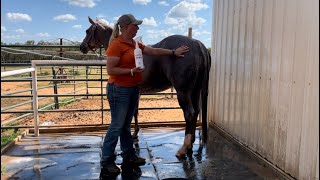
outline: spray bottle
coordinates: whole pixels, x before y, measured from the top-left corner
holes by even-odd
[[[134,52],[135,59],[135,63],[136,67],[140,67],[140,68],[144,69],[144,65],[143,60],[142,50],[139,48],[138,41],[141,41],[141,37],[137,37],[135,41],[136,41],[136,46]]]

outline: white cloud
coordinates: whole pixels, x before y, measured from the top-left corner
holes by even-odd
[[[142,5],[146,5],[152,1],[153,0],[133,0],[133,3],[136,4]]]
[[[96,6],[95,0],[63,0],[69,3],[71,5],[76,6],[83,7],[94,8],[92,7]]]
[[[161,5],[165,6],[169,6],[169,4],[165,1],[159,1],[158,4]]]
[[[206,21],[207,20],[201,17],[191,16],[192,17],[185,19],[189,22],[191,23],[188,23],[192,26],[197,26],[195,27],[199,26],[202,26]]]
[[[98,14],[97,17],[98,19],[105,18],[106,18],[106,15],[102,14]]]
[[[198,38],[201,36],[211,36],[211,32],[205,30],[193,29],[192,30],[192,37],[197,39]]]
[[[60,15],[53,18],[53,20],[55,20],[65,22],[70,22],[68,21],[76,20],[76,17],[74,15],[68,14],[63,14],[65,15]]]
[[[208,5],[207,5],[196,0],[189,1],[183,0],[185,1],[182,1],[171,9],[166,15],[165,22],[167,24],[174,25],[173,28],[176,29],[184,30],[188,28],[193,26],[198,27],[203,25],[206,21],[206,19],[199,17],[197,17],[196,12],[205,9],[209,8]]]
[[[4,27],[6,26],[1,26],[1,33],[5,32],[6,31],[8,30]]]
[[[20,28],[21,29],[16,29],[15,32],[20,33],[24,33],[25,31],[24,30]]]
[[[182,1],[171,9],[168,14],[169,17],[185,18],[190,16],[194,14],[196,13],[194,12],[201,10],[209,8],[208,5],[200,3],[193,3],[185,1]]]
[[[27,14],[17,13],[7,13],[6,15],[8,20],[11,21],[32,21],[32,20],[31,16]]]
[[[203,0],[186,0],[184,1],[195,3],[199,3]]]
[[[4,40],[8,40],[7,39],[9,40],[14,39],[12,40],[17,40],[21,38],[21,36],[19,35],[2,35],[2,37]]]
[[[82,25],[75,25],[73,26],[72,27],[72,28],[79,29],[83,28],[82,27]]]
[[[38,33],[37,36],[42,37],[48,37],[51,36],[47,33]]]
[[[113,16],[113,21],[117,22],[121,15],[118,16],[114,17]]]
[[[172,35],[174,34],[166,30],[147,30],[147,37],[148,37],[153,40],[156,39],[162,39],[171,35]],[[153,42],[151,43],[155,43],[157,42]]]
[[[143,25],[154,26],[154,27],[158,26],[158,25],[154,18],[152,16],[150,19],[144,18],[143,21]]]

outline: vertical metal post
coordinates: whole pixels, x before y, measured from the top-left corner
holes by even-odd
[[[4,71],[6,71],[6,65],[4,64],[6,64],[5,57],[4,53],[1,53],[1,62],[3,62],[4,63],[3,70]],[[1,65],[1,67],[2,67],[2,66]]]
[[[76,81],[73,81],[73,91],[74,89],[73,94],[76,94],[75,90],[76,92]],[[76,77],[75,70],[74,68],[76,67],[74,65],[72,70],[73,74],[73,79],[76,79],[75,75]],[[75,99],[76,99],[76,96],[72,97]]]
[[[59,75],[61,75],[57,78],[64,79],[63,73],[63,69],[61,65],[59,69]],[[59,56],[62,57],[63,56],[62,47],[60,47],[60,49]],[[59,38],[60,40],[60,45],[62,46],[63,45],[62,40],[64,38]],[[64,81],[59,81],[62,82]]]
[[[101,57],[103,57],[102,54],[102,47],[100,47],[99,50],[100,60],[104,59]]]
[[[59,55],[61,58],[63,54],[62,50],[62,47],[60,47],[60,51]],[[64,38],[59,38],[60,40],[60,45],[62,46],[63,45],[62,40]]]
[[[104,110],[103,95],[103,77],[102,70],[102,66],[100,66],[100,83],[101,97],[101,106],[102,120],[102,125],[103,123],[104,115],[103,108]]]
[[[31,88],[30,95],[33,95],[33,89],[32,86],[33,87],[32,83],[34,82],[30,81],[30,88]],[[31,71],[29,75],[32,80],[32,73]],[[31,110],[33,108],[33,104],[29,104],[31,105]],[[31,97],[30,100],[31,101],[34,99]]]
[[[35,64],[33,62],[32,65],[33,69],[34,67],[34,71],[32,71],[32,86],[33,100],[33,104],[34,120],[34,134],[37,138],[39,135],[39,121],[38,106],[38,102],[37,85],[37,68]]]
[[[53,65],[52,70],[53,77],[53,81],[54,87],[53,85],[54,93],[54,94],[58,94],[57,82],[56,80],[57,78],[55,70],[55,68]],[[59,105],[58,96],[54,96],[54,101],[55,109],[59,109]]]
[[[88,98],[88,93],[89,95],[88,88],[88,66],[86,66],[86,88],[87,100]]]
[[[102,116],[101,114],[102,120],[102,125],[104,121],[104,113],[103,108],[104,110],[103,95],[103,77],[102,66],[100,66],[100,83],[101,99],[101,110]],[[102,60],[103,60],[102,51],[102,46],[100,46],[99,51],[99,55],[100,55],[99,59]]]

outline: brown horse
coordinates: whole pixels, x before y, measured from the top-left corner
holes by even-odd
[[[159,92],[167,89],[172,86],[176,89],[179,104],[183,111],[186,124],[184,144],[176,153],[176,157],[183,157],[187,154],[190,158],[192,154],[192,149],[195,138],[195,134],[197,119],[201,107],[202,111],[202,139],[205,144],[207,137],[207,106],[208,84],[209,74],[211,63],[211,58],[209,53],[205,46],[200,41],[180,35],[174,35],[166,38],[151,47],[170,49],[175,49],[183,45],[189,46],[189,52],[187,52],[183,58],[181,58],[170,56],[143,56],[145,66],[145,70],[143,72],[143,82],[140,87],[140,92]],[[110,27],[103,25],[98,21],[93,21],[89,16],[89,20],[92,25],[86,30],[86,36],[80,46],[80,50],[85,54],[90,50],[94,51],[103,45],[107,49],[112,30]],[[135,114],[135,129],[138,130],[137,111]]]

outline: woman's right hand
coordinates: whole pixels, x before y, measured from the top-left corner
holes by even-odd
[[[132,69],[134,73],[143,72],[141,71],[145,70],[140,67],[136,67]]]

